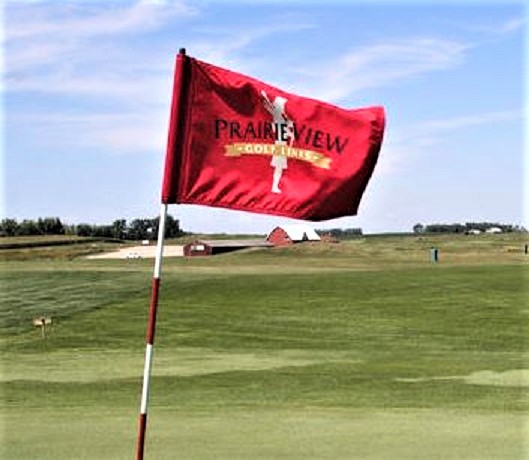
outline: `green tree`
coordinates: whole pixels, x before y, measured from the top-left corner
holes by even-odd
[[[45,218],[38,218],[36,225],[38,230],[38,234],[47,235],[60,235],[65,233],[64,227],[61,221],[58,217],[47,217]]]
[[[111,226],[111,236],[114,238],[121,239],[125,239],[127,235],[127,224],[126,219],[118,219],[113,222]]]
[[[17,236],[25,236],[36,235],[40,234],[39,231],[38,227],[35,221],[26,219],[25,219],[19,224],[18,229]]]
[[[0,223],[0,236],[16,236],[18,231],[18,224],[16,220],[15,219],[5,218]]]
[[[165,238],[175,238],[183,235],[185,233],[180,229],[179,220],[175,219],[170,215],[167,215],[166,219],[165,234]],[[159,218],[156,221],[156,231],[158,230]]]
[[[413,232],[416,234],[420,234],[424,233],[425,229],[424,225],[420,224],[422,223],[418,223],[413,226]]]
[[[90,225],[85,223],[81,223],[76,226],[76,235],[84,237],[93,236],[94,230],[93,232],[93,227]]]
[[[156,219],[144,219],[135,219],[131,222],[128,233],[128,237],[133,240],[139,240],[148,239],[155,235],[157,230],[157,226]]]

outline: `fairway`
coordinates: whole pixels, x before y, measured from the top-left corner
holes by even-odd
[[[523,459],[528,457],[528,385],[529,256],[523,254],[524,235],[432,237],[397,236],[364,238],[340,243],[302,244],[287,248],[262,249],[194,259],[173,258],[164,260],[147,434],[146,459]],[[2,392],[2,459],[125,459],[134,458],[152,266],[152,260],[87,260],[60,247],[46,252],[38,248],[38,258],[12,250],[1,264]],[[30,321],[41,314],[54,319],[45,339]],[[440,247],[440,264],[430,263],[430,247]]]

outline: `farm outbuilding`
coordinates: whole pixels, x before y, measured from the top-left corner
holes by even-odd
[[[501,228],[497,227],[491,227],[486,230],[486,233],[493,234],[498,234],[503,232]]]
[[[188,257],[193,256],[203,256],[214,255],[239,250],[248,248],[263,247],[269,247],[273,245],[265,240],[257,240],[243,239],[241,240],[196,240],[184,246],[184,256]]]
[[[275,246],[287,245],[305,241],[320,241],[321,239],[314,229],[304,225],[282,225],[274,228],[267,237],[267,241],[271,243]]]

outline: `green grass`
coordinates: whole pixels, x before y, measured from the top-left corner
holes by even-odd
[[[521,238],[503,236],[470,239],[461,237],[421,238],[406,237],[366,238],[345,243],[247,251],[208,258],[165,260],[152,378],[146,458],[224,459],[389,458],[520,459],[528,457],[525,424],[529,410],[527,381],[506,379],[512,372],[528,369],[529,257],[521,253]],[[3,433],[2,459],[51,458],[122,459],[134,456],[152,261],[107,261],[51,259],[9,261],[2,264],[1,318],[3,371],[1,376]],[[45,341],[31,323],[32,317],[49,314],[54,322]],[[429,246],[441,247],[441,264],[429,263]]]

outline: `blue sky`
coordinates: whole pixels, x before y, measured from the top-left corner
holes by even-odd
[[[194,57],[253,76],[285,90],[350,108],[372,105],[385,105],[387,116],[386,134],[379,162],[356,216],[314,224],[315,228],[360,227],[366,232],[409,231],[415,223],[493,221],[529,226],[529,206],[527,145],[524,141],[524,85],[527,78],[525,56],[527,17],[523,1],[396,2],[180,1],[138,1],[8,1],[2,12],[3,176],[2,217],[27,218],[57,216],[67,223],[109,223],[118,218],[154,217],[158,214],[175,52],[182,46]],[[169,211],[186,230],[199,232],[264,233],[290,219],[188,205],[171,206]]]

